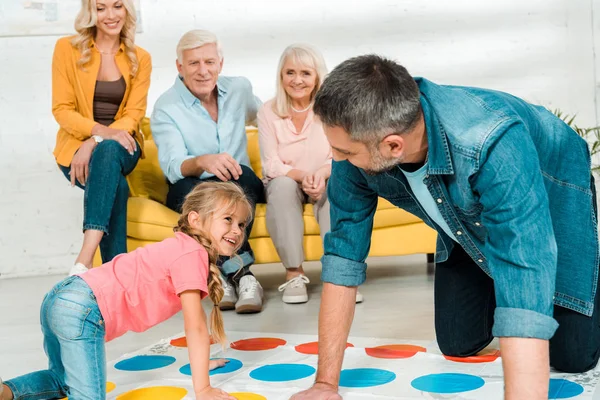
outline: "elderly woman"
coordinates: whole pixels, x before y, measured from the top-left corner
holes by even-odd
[[[320,122],[315,117],[312,110],[313,100],[326,75],[326,65],[319,51],[308,45],[294,44],[285,49],[279,60],[276,96],[261,107],[257,116],[263,173],[266,183],[267,210],[266,215],[267,228],[286,271],[286,283],[280,286],[284,303],[303,303],[308,301],[307,287],[309,280],[304,274],[302,264],[304,260],[303,239],[304,235],[303,204],[312,202],[322,238],[330,228],[329,205],[326,192],[327,181],[331,172],[332,152]],[[357,293],[357,302],[362,301],[362,295]]]
[[[103,262],[107,262],[117,255],[126,252],[126,210],[129,190],[125,177],[134,169],[141,154],[143,142],[138,126],[146,111],[147,97],[150,82],[151,60],[148,53],[134,44],[136,25],[136,14],[131,0],[83,0],[81,9],[75,21],[76,36],[60,38],[55,45],[52,66],[52,112],[59,126],[54,154],[59,167],[70,182],[84,190],[83,245],[70,274],[85,272],[91,267],[94,255],[99,245]]]

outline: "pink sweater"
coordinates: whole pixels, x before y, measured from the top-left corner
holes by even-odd
[[[332,156],[331,148],[323,130],[322,125],[311,109],[308,114],[302,130],[298,133],[290,118],[281,118],[275,114],[272,108],[273,100],[269,100],[259,109],[257,117],[263,175],[267,181],[287,174],[290,170],[295,169],[312,172],[327,164],[331,164]]]

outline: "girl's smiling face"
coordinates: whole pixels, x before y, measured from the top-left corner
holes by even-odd
[[[242,244],[244,237],[244,231],[246,227],[246,222],[248,217],[241,207],[234,207],[236,208],[216,212],[209,221],[210,225],[207,230],[214,245],[220,255],[229,256],[233,255],[239,248]]]

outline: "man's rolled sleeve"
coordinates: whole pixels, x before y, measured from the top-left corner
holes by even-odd
[[[366,279],[366,273],[367,263],[355,261],[332,255],[324,255],[321,260],[322,264],[322,281],[342,286],[357,286],[363,283]]]
[[[183,174],[181,172],[181,167],[183,163],[187,160],[195,158],[195,156],[189,155],[179,157],[174,157],[166,163],[167,167],[165,169],[167,172],[166,176],[169,181],[173,184],[180,180],[184,178]]]
[[[552,338],[559,325],[555,319],[546,315],[531,310],[505,307],[498,307],[495,309],[494,324],[492,331],[494,337],[536,338],[546,340]],[[527,320],[527,324],[522,322]]]

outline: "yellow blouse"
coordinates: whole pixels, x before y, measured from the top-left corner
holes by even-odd
[[[75,153],[83,142],[91,136],[92,128],[97,124],[94,120],[93,113],[94,91],[101,60],[101,55],[92,43],[92,57],[83,70],[76,65],[81,55],[79,50],[72,46],[71,41],[73,37],[62,37],[57,41],[54,52],[52,64],[52,112],[60,127],[58,131],[54,153],[57,163],[68,167]],[[128,131],[133,135],[143,151],[143,137],[139,129],[139,125],[146,112],[148,91],[152,66],[150,54],[136,45],[138,70],[134,79],[130,75],[130,66],[122,43],[115,57],[116,63],[126,82],[126,90],[114,122],[108,127]]]

